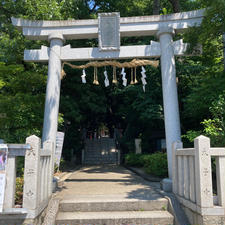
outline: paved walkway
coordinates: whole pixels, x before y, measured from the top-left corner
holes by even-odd
[[[58,197],[65,200],[74,199],[78,200],[80,199],[89,201],[93,199],[93,201],[97,199],[108,200],[118,199],[123,200],[149,200],[159,200],[163,197],[155,191],[152,187],[153,183],[146,181],[142,178],[136,175],[123,167],[119,166],[91,166],[89,167],[82,167],[80,170],[73,172],[71,176],[66,179],[62,188],[58,193]]]

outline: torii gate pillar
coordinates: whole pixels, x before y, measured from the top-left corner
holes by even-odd
[[[161,49],[161,70],[162,82],[163,96],[164,114],[164,118],[166,138],[168,169],[169,177],[172,181],[172,143],[176,141],[180,141],[181,139],[180,122],[179,111],[178,98],[176,80],[175,60],[174,55],[173,39],[172,38],[174,31],[171,27],[163,27],[157,32],[157,36],[159,37]]]
[[[58,33],[53,33],[47,38],[50,42],[49,60],[48,67],[48,75],[46,93],[45,107],[43,128],[42,143],[43,143],[47,140],[52,140],[55,145],[58,124],[58,120],[59,104],[60,97],[61,75],[61,48],[63,44],[63,35]]]

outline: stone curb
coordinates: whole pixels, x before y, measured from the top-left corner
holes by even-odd
[[[56,216],[58,212],[59,207],[60,199],[56,198],[53,197],[50,201],[46,210],[47,211],[42,225],[51,225],[55,224]]]
[[[162,178],[157,177],[150,175],[146,173],[140,168],[125,166],[124,167],[130,170],[136,174],[140,176],[146,180],[153,182],[161,182]]]
[[[59,188],[63,186],[65,180],[69,178],[72,174],[73,173],[78,170],[83,166],[80,165],[78,166],[77,166],[72,170],[69,172],[65,172],[57,179],[56,177],[57,182],[56,180],[56,190],[55,188],[54,192],[57,192],[57,188]]]
[[[46,214],[44,218],[44,221],[42,225],[51,225],[55,224],[55,220],[58,212],[59,206],[61,199],[57,197],[57,192],[57,188],[59,188],[63,186],[65,180],[69,178],[72,174],[73,173],[81,168],[81,166],[78,166],[70,172],[69,173],[67,172],[63,173],[57,180],[56,178],[56,187],[55,191],[56,193],[53,194],[46,209]]]

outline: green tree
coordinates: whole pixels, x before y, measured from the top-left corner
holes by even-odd
[[[216,145],[222,145],[225,143],[221,140],[224,138],[223,125],[223,120],[221,116],[219,118],[215,115],[215,111],[214,109],[216,104],[220,104],[221,100],[218,100],[218,96],[223,96],[225,82],[224,73],[225,73],[224,66],[223,41],[222,36],[224,33],[225,15],[224,17],[225,3],[223,0],[210,1],[206,0],[199,1],[202,7],[207,7],[203,21],[201,26],[197,28],[193,28],[188,31],[186,36],[188,41],[194,46],[198,43],[202,44],[203,52],[202,56],[197,59],[202,68],[198,75],[195,77],[191,76],[194,81],[189,93],[185,99],[184,107],[186,116],[186,120],[191,121],[192,126],[191,130],[186,135],[191,137],[195,132],[191,131],[196,130],[198,134],[202,133],[211,137],[212,143]]]

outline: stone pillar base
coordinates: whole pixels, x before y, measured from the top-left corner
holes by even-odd
[[[166,192],[172,192],[172,180],[168,178],[166,178],[162,180],[160,184],[161,185],[161,189]]]

